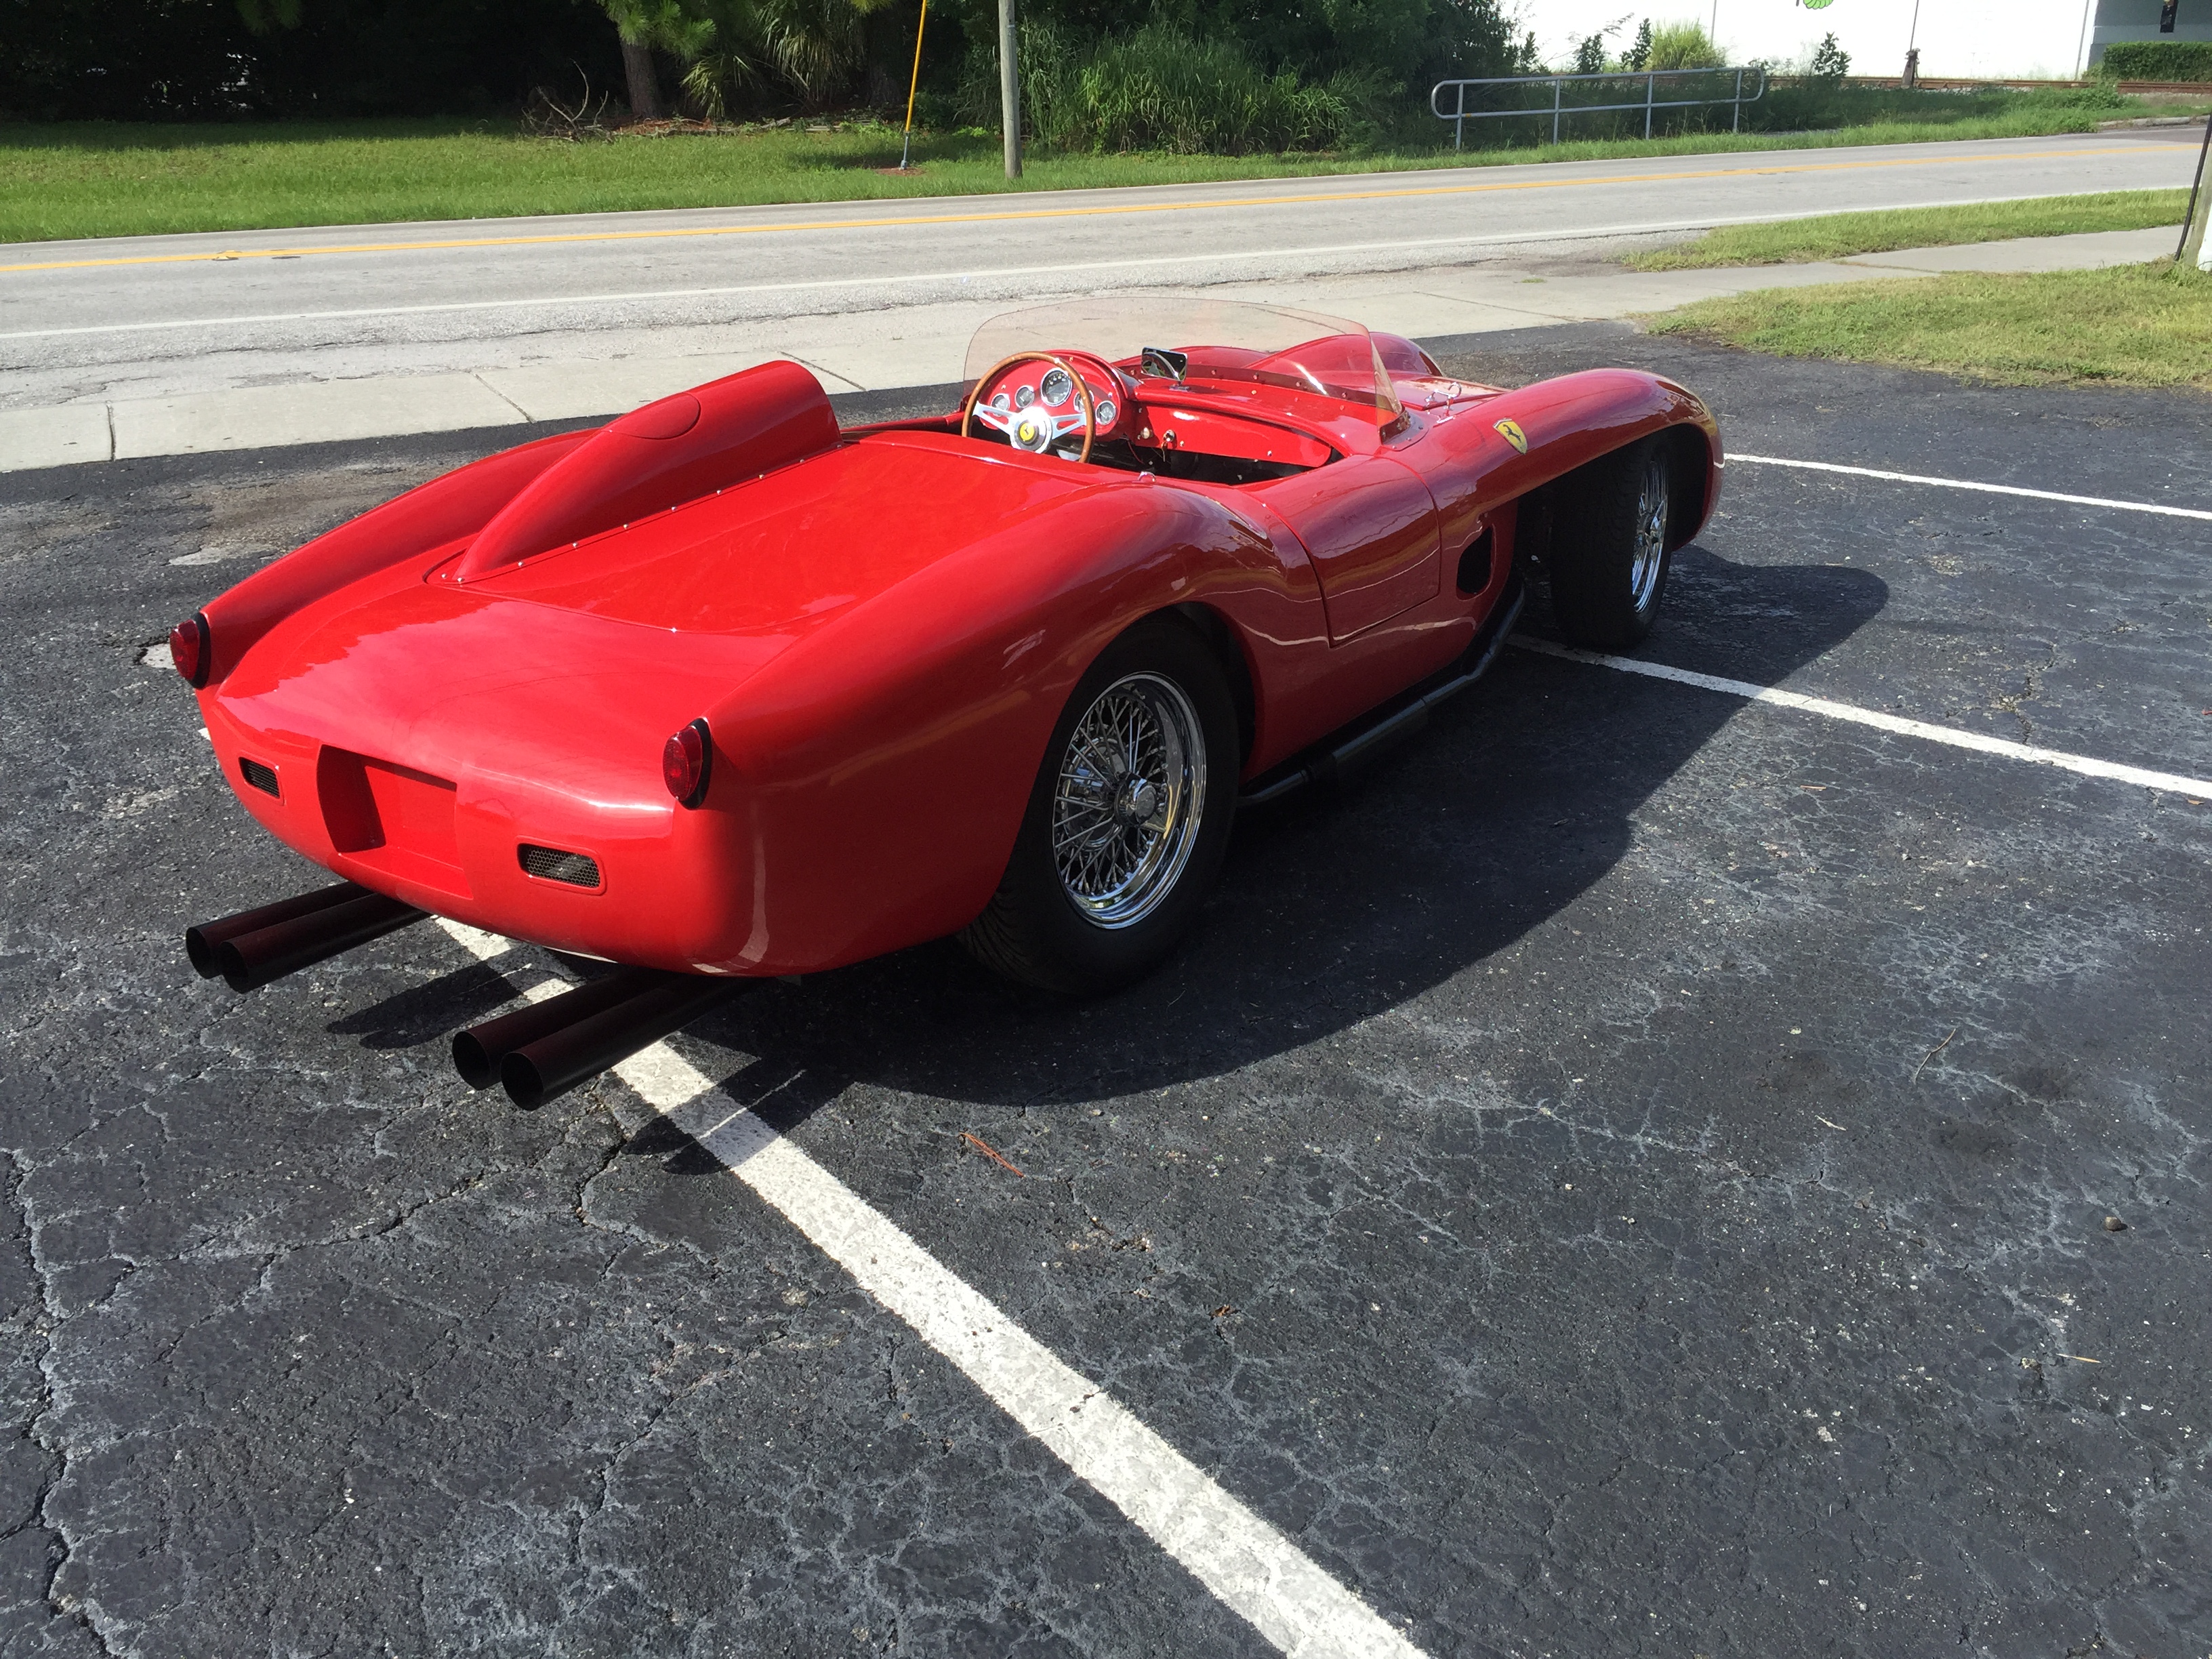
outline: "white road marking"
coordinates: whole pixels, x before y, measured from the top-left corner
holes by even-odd
[[[986,1393],[1001,1409],[1127,1516],[1222,1601],[1291,1659],[1426,1659],[1420,1650],[1101,1389],[1069,1367],[798,1147],[745,1108],[734,1109],[714,1081],[661,1042],[614,1068],[627,1085],[697,1142]],[[440,925],[477,959],[489,962],[513,949],[511,941],[441,919]],[[568,988],[553,980],[529,991],[532,1001]]]
[[[2069,494],[1981,482],[1905,473],[1832,463],[1732,453],[1726,459],[1729,464],[1745,463],[1832,473],[1886,481],[2034,499],[2069,504],[2212,521],[2212,510],[2192,508]]]
[[[1783,216],[1760,215],[1441,238],[1279,248],[1220,249],[1200,254],[1151,256],[1114,260],[672,289],[519,298],[221,317],[161,319],[0,332],[0,340],[27,340],[206,327],[346,320],[470,312],[599,305],[841,290],[900,284],[957,283],[1248,259],[1311,258],[1341,254],[1541,243],[1690,232],[1738,224],[1778,222],[1825,216],[1826,209]],[[1953,208],[2036,198],[1979,198],[1924,205]]]
[[[1704,689],[1971,750],[2055,767],[2086,776],[2111,780],[2200,799],[2212,796],[2212,781],[2113,763],[1888,714],[1841,702],[1654,663],[1580,649],[1516,634],[1509,642],[1524,650]]]

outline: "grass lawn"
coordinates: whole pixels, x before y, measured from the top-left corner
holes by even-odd
[[[995,137],[917,136],[915,172],[896,173],[900,135],[890,125],[851,125],[824,133],[788,129],[568,143],[526,137],[505,123],[392,120],[216,125],[0,125],[0,243],[161,233],[872,198],[1231,179],[1659,155],[1737,152],[2090,131],[2103,112],[2029,100],[2005,112],[1941,122],[1886,122],[1808,134],[1711,135],[1484,150],[1245,156],[1035,155],[1018,184],[1004,179]]]
[[[1650,332],[1685,334],[1773,355],[1867,362],[1944,371],[2003,384],[2091,383],[2212,392],[2212,276],[2161,262],[2089,271],[2016,275],[1964,274],[1758,292],[1698,303],[1644,321]]]
[[[1832,215],[1774,223],[1722,227],[1686,244],[1628,255],[1622,262],[1636,270],[1654,270],[1816,261],[1863,253],[2013,239],[2169,226],[2179,227],[2185,210],[2188,191],[2178,189],[2046,198],[1957,208],[1904,210]]]

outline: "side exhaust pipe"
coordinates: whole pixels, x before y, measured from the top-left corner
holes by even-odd
[[[690,975],[657,974],[653,982],[624,1000],[569,1023],[507,1053],[500,1062],[499,1078],[512,1102],[522,1109],[534,1109],[685,1025],[734,993],[747,981]]]
[[[428,913],[349,883],[187,930],[187,953],[204,976],[220,975],[234,991],[246,993],[423,919]]]
[[[462,1030],[453,1037],[452,1052],[457,1071],[471,1089],[484,1090],[500,1082],[502,1064],[508,1054],[592,1015],[625,1002],[670,976],[650,969],[625,969]]]

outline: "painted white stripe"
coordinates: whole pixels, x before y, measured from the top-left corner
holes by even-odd
[[[1983,753],[2051,766],[2078,774],[2201,799],[2212,797],[2212,781],[2138,768],[1892,715],[1841,702],[1654,663],[1583,650],[1516,634],[1509,642],[1528,651],[1695,687]]]
[[[1826,472],[1893,482],[2055,501],[2062,503],[2212,521],[2212,510],[2202,509],[2061,493],[2021,487],[1887,471],[1832,463],[1733,453],[1726,458],[1729,464],[1744,463]]]
[[[1101,1389],[1069,1367],[799,1148],[744,1107],[734,1109],[714,1082],[662,1042],[614,1068],[623,1083],[702,1146],[986,1393],[998,1406],[1140,1528],[1217,1596],[1291,1659],[1425,1659],[1420,1650]],[[487,962],[511,949],[509,942],[452,922],[441,924],[472,954]],[[533,1001],[567,987],[554,980],[530,991]]]
[[[737,285],[569,295],[535,296],[471,301],[125,322],[0,332],[0,340],[25,340],[210,327],[359,319],[470,312],[631,303],[841,290],[905,284],[956,283],[1251,259],[1276,259],[1540,243],[1692,232],[1739,224],[1778,222],[1826,216],[1829,209],[1778,216],[1769,214],[1579,227],[1570,229],[1291,247],[1218,248],[1205,253],[1152,256],[1112,260]],[[1979,197],[1917,205],[1954,208],[2035,198]]]

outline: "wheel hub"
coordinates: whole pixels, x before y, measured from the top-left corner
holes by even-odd
[[[1156,909],[1175,887],[1194,846],[1205,795],[1206,747],[1197,716],[1183,690],[1163,677],[1140,672],[1121,680],[1103,692],[1077,722],[1061,760],[1054,811],[1054,854],[1066,895],[1087,921],[1109,929],[1130,927]]]
[[[1115,808],[1116,817],[1125,825],[1141,824],[1154,817],[1161,799],[1159,788],[1150,780],[1140,776],[1127,779],[1120,792]]]

